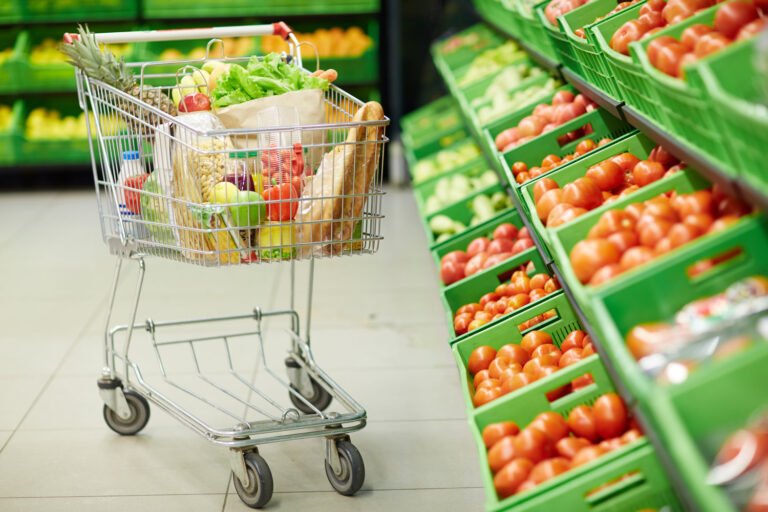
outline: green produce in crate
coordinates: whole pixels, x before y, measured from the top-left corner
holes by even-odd
[[[479,147],[473,143],[464,143],[459,146],[448,148],[440,151],[428,159],[419,161],[414,165],[413,176],[414,183],[422,182],[462,165],[477,157],[481,154]]]
[[[503,192],[497,192],[491,195],[480,194],[472,199],[468,206],[473,214],[468,226],[451,218],[446,215],[437,215],[429,220],[429,226],[436,238],[436,244],[446,240],[454,235],[463,231],[470,227],[481,223],[492,218],[498,213],[511,207],[511,201],[507,195]]]
[[[498,183],[498,179],[496,173],[491,170],[487,170],[477,177],[469,177],[462,174],[454,176],[443,178],[436,183],[434,193],[426,200],[425,209],[425,213],[428,215],[437,211],[468,196],[475,191]]]
[[[459,81],[459,85],[462,87],[469,85],[491,75],[506,66],[520,59],[525,57],[526,53],[521,48],[518,44],[512,41],[509,41],[499,46],[485,51],[475,58],[469,66]]]
[[[164,200],[161,196],[164,194],[161,183],[157,176],[153,173],[145,182],[142,188],[145,193],[141,194],[140,204],[142,219],[148,222],[146,226],[150,234],[155,241],[164,244],[175,244],[175,238],[172,229],[168,226],[170,222],[169,210]],[[165,225],[165,226],[150,224],[148,223],[155,223]]]
[[[0,131],[5,132],[10,128],[12,120],[12,110],[10,106],[4,105],[0,105]]]
[[[527,62],[517,64],[504,68],[491,82],[481,97],[473,99],[469,104],[475,109],[493,102],[496,97],[505,95],[511,89],[519,85],[524,79],[540,75],[544,73],[542,69]]]
[[[492,98],[490,105],[482,106],[477,109],[479,122],[484,125],[509,113],[517,110],[533,102],[542,100],[550,95],[562,85],[560,81],[553,78],[548,80],[543,84],[534,86],[520,90],[513,90],[502,94],[498,94]]]

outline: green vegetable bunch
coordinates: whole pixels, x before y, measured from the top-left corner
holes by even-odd
[[[212,94],[213,106],[219,108],[246,102],[255,99],[283,94],[288,92],[309,89],[320,89],[324,91],[328,89],[330,83],[325,79],[311,76],[302,69],[283,61],[280,55],[276,53],[271,53],[262,58],[251,57],[245,68],[236,64],[232,64],[229,69],[219,80]]]

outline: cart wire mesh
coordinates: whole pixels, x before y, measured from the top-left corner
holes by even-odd
[[[182,98],[190,89],[180,82],[180,73],[151,72],[156,67],[167,71],[168,63],[131,63],[128,68],[140,70],[140,83],[129,93],[79,72],[77,78],[80,103],[89,119],[92,162],[103,237],[113,252],[131,252],[206,266],[221,266],[376,253],[381,240],[382,200],[382,175],[388,120],[378,104],[365,104],[331,84],[324,93],[321,89],[298,91],[295,108],[285,101],[250,115],[246,127],[227,128],[209,110],[172,115],[162,110],[163,96],[171,99],[175,88]],[[181,71],[207,59],[179,62]],[[246,58],[223,58],[227,63],[248,62]],[[207,83],[191,90],[208,91]]]

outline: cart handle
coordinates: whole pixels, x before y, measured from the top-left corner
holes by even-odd
[[[276,35],[286,40],[292,39],[293,30],[283,21],[270,24],[237,26],[205,28],[177,29],[117,32],[94,34],[97,42],[104,43],[125,43],[209,39],[229,37],[239,37]],[[70,44],[79,37],[77,33],[65,33],[63,37],[64,43]]]

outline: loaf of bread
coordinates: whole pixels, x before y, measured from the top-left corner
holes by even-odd
[[[296,218],[303,247],[302,254],[306,256],[319,246],[323,254],[336,254],[360,248],[359,242],[350,244],[357,223],[361,218],[366,199],[379,163],[384,126],[359,126],[351,128],[345,141],[324,155],[317,172],[307,184],[302,195],[298,213]],[[384,120],[384,111],[378,102],[368,102],[358,110],[354,117],[354,122],[379,121]]]

